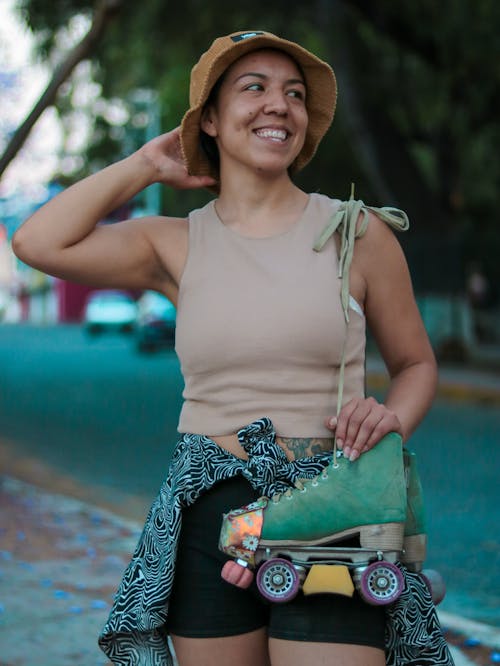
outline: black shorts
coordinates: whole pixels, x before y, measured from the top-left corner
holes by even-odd
[[[238,476],[217,484],[203,495],[195,504],[183,510],[183,521],[176,563],[175,580],[170,602],[167,629],[174,635],[197,638],[222,637],[246,633],[267,626],[269,636],[282,639],[315,642],[344,643],[369,646],[384,649],[385,613],[384,608],[367,605],[356,593],[352,598],[332,594],[305,596],[301,593],[289,603],[269,604],[259,595],[254,584],[248,589],[240,589],[221,579],[221,568],[229,558],[218,550],[218,541],[223,513],[251,502],[258,497],[244,477]]]

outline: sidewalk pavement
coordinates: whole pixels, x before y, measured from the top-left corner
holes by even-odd
[[[480,402],[495,405],[500,403],[500,367],[495,363],[488,369],[475,366],[457,365],[440,365],[437,397],[445,400]],[[367,383],[370,390],[384,390],[388,385],[388,375],[382,360],[377,356],[368,354],[366,363]]]
[[[67,496],[50,492],[8,476],[0,476],[0,666],[109,666],[109,662],[97,647],[96,638],[107,617],[113,595],[140,533],[140,523],[128,520],[106,510]],[[500,629],[477,623],[443,612],[440,618],[457,666],[483,666],[500,662]]]

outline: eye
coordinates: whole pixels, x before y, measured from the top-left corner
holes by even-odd
[[[305,94],[302,90],[298,89],[288,90],[287,95],[296,98],[300,100],[304,100],[305,98]]]
[[[263,85],[260,83],[259,83],[255,82],[257,83],[252,83],[245,87],[245,90],[256,91],[262,91],[263,89]]]

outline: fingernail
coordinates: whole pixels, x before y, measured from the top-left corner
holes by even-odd
[[[349,457],[349,460],[352,462],[356,460],[359,456],[359,454],[357,450],[353,450]]]
[[[337,419],[334,417],[333,417],[329,419],[329,426],[331,427],[335,427],[337,423]]]
[[[350,446],[349,448],[348,446],[343,449],[344,458],[345,457],[347,457],[348,458],[351,452]]]

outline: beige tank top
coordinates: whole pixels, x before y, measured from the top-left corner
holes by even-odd
[[[337,250],[333,235],[328,239],[320,253],[313,250],[314,243],[342,202],[317,194],[311,194],[303,214],[293,227],[279,235],[261,239],[247,238],[225,226],[216,215],[214,201],[189,215],[189,253],[180,285],[177,314],[176,350],[180,360],[185,386],[178,430],[212,436],[231,434],[255,420],[267,416],[272,420],[278,435],[285,437],[328,437],[332,434],[324,425],[324,418],[336,412],[339,375],[346,325],[341,303]],[[344,404],[353,397],[364,395],[365,322],[361,309],[351,298],[345,355]]]

